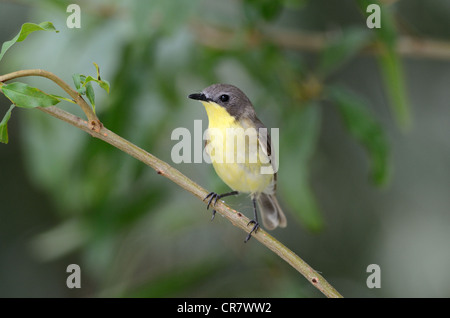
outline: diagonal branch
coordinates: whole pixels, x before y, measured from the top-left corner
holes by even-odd
[[[159,174],[169,179],[201,200],[206,196],[209,192],[174,168],[167,163],[163,161],[106,128],[101,123],[94,130],[89,122],[78,117],[55,106],[44,108],[38,106],[38,109],[54,117],[64,121],[88,133],[92,136],[102,140],[121,150],[154,169]],[[326,280],[296,254],[262,229],[252,235],[252,236],[283,259],[300,273],[327,297],[339,298],[342,297]],[[247,232],[251,229],[246,226],[250,220],[241,213],[230,208],[219,200],[215,206],[215,210],[228,219],[231,223]],[[71,90],[66,90],[72,97],[73,91],[68,85],[51,73],[39,70],[39,74],[43,74],[63,88],[68,86]],[[0,82],[19,77],[30,75],[29,71],[20,71],[0,76]],[[78,103],[81,99],[75,99],[80,107],[82,106]]]

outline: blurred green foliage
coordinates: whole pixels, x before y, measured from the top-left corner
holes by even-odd
[[[397,36],[394,20],[391,14],[385,14],[384,12],[380,15],[382,28],[373,28],[377,38],[377,44],[381,54],[379,54],[378,61],[381,68],[384,79],[386,90],[388,91],[391,102],[390,104],[397,121],[400,126],[403,130],[411,129],[411,117],[404,84],[403,72],[400,59],[396,52]],[[369,13],[365,10],[370,3],[381,5],[380,1],[357,0],[358,3],[362,11],[369,15]]]
[[[316,58],[278,46],[264,37],[265,31],[272,28],[303,29],[297,17],[311,1],[187,1],[80,1],[82,12],[82,29],[65,29],[66,8],[70,1],[50,0],[34,4],[31,20],[51,20],[61,32],[57,35],[37,35],[27,43],[27,49],[15,47],[15,56],[6,55],[9,71],[32,66],[48,69],[69,82],[73,74],[92,74],[92,61],[102,68],[102,78],[110,82],[110,94],[96,93],[97,114],[106,127],[164,160],[170,163],[171,131],[180,126],[191,128],[194,119],[207,119],[202,108],[186,99],[187,94],[198,91],[215,82],[228,82],[240,87],[252,100],[260,117],[268,127],[280,127],[280,162],[278,192],[289,219],[288,231],[294,235],[298,226],[317,232],[327,224],[310,182],[311,161],[316,151],[321,130],[324,101],[332,105],[349,135],[366,150],[370,181],[376,185],[386,185],[390,173],[389,147],[384,130],[367,100],[334,80],[334,75],[371,43],[378,43],[386,49],[377,57],[395,116],[402,127],[410,122],[401,63],[394,48],[396,31],[391,22],[391,7],[383,7],[383,29],[370,31],[365,24],[365,1],[350,2],[355,23],[336,26],[337,31]],[[43,114],[30,111],[21,121],[25,158],[34,183],[49,195],[57,211],[60,224],[35,238],[32,245],[40,259],[52,260],[78,252],[82,261],[81,267],[92,282],[92,289],[85,295],[162,297],[169,296],[261,296],[295,297],[317,295],[290,267],[253,241],[243,247],[240,233],[220,219],[209,225],[205,206],[136,160],[108,145]],[[175,166],[201,185],[218,192],[228,191],[206,163]],[[227,30],[232,39],[215,38],[230,45],[225,48],[205,44],[202,38],[210,27]],[[244,198],[226,200],[239,210],[250,211],[250,203]],[[52,85],[33,81],[33,85],[48,93],[60,94]],[[64,108],[77,113],[75,106],[68,104]],[[255,37],[254,44],[246,41]]]

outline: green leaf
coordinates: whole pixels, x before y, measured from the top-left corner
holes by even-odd
[[[37,24],[31,23],[27,23],[23,24],[20,31],[12,40],[4,42],[1,48],[0,53],[0,61],[4,55],[9,48],[17,42],[20,42],[26,39],[29,34],[35,31],[53,31],[58,33],[59,31],[56,30],[52,23],[48,22],[42,22],[44,23]]]
[[[91,76],[87,76],[80,74],[73,74],[72,77],[76,88],[78,92],[82,95],[86,95],[90,102],[95,113],[95,93],[92,85],[92,81],[96,83],[109,94],[110,86],[108,81],[101,79],[100,74],[99,67],[94,61],[94,65],[96,69],[97,75],[97,79]]]
[[[102,80],[100,76],[100,72],[99,67],[97,63],[93,62],[94,65],[96,69],[97,74],[97,78],[96,79],[91,76],[89,76],[86,78],[85,83],[92,81],[96,82],[97,84],[109,94],[110,85],[108,81],[104,80]]]
[[[337,106],[343,122],[348,131],[354,138],[360,142],[367,152],[371,161],[371,178],[374,183],[379,186],[384,185],[388,182],[390,173],[389,160],[389,151],[386,137],[381,126],[368,109],[365,102],[358,96],[343,87],[334,86],[329,88],[327,92],[329,97],[334,101]]]
[[[100,80],[96,79],[91,76],[87,76],[83,85],[85,86],[87,83],[92,81],[95,82],[108,93],[109,93],[109,90],[110,86],[109,82],[108,82],[104,80]]]
[[[381,10],[381,28],[375,28],[371,31],[375,33],[378,40],[377,46],[379,53],[377,59],[382,71],[384,85],[389,95],[391,109],[400,128],[404,130],[410,129],[412,122],[411,113],[404,82],[404,74],[401,60],[396,50],[397,40],[397,29],[396,31],[393,15],[390,11],[390,7],[380,4],[380,1],[372,0],[356,0],[361,10],[366,18],[370,13],[366,12],[368,4],[376,4],[380,6]]]
[[[340,67],[352,57],[356,55],[359,51],[371,41],[370,31],[366,29],[356,28],[351,28],[344,30],[340,37],[333,40],[325,49],[322,53],[319,64],[319,73],[323,75],[328,75]]]
[[[67,98],[57,95],[52,94],[48,94],[48,95],[57,99],[61,101],[65,101],[69,102],[73,104],[75,104],[77,103],[73,100],[69,98]]]
[[[91,82],[87,82],[89,83],[85,83],[84,85],[86,88],[86,95],[90,102],[93,108],[95,114],[95,93]]]
[[[97,73],[97,78],[100,82],[101,80],[99,67],[97,63],[93,62],[94,65],[96,69]]]
[[[7,124],[11,116],[11,112],[14,107],[14,105],[11,105],[11,106],[4,116],[1,122],[0,123],[0,142],[7,144],[9,140],[7,126]]]
[[[25,83],[15,82],[10,84],[4,84],[1,89],[6,97],[14,104],[19,107],[28,108],[42,107],[46,107],[55,105],[59,103],[58,99],[47,94],[36,88],[31,87]]]
[[[85,95],[86,91],[85,86],[84,88],[83,83],[86,77],[83,75],[76,73],[72,75],[72,78],[76,89],[81,95]]]
[[[388,92],[389,96],[391,109],[394,114],[396,120],[401,129],[406,130],[410,129],[412,122],[412,118],[404,81],[404,75],[401,60],[395,51],[389,50],[382,54],[378,57],[378,61],[381,68],[385,87]]]
[[[283,137],[280,149],[278,187],[282,200],[288,207],[292,215],[302,224],[312,231],[318,231],[322,229],[324,222],[316,198],[309,182],[310,161],[315,151],[320,130],[321,118],[320,108],[315,102],[300,109],[291,109],[288,116],[283,119]]]

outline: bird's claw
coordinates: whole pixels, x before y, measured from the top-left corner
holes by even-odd
[[[208,199],[209,198],[208,204],[207,205],[207,209],[209,209],[211,205],[215,206],[217,202],[221,197],[222,196],[214,192],[210,192],[203,200],[204,201]],[[216,213],[216,210],[213,210],[212,212],[212,216],[211,221],[213,221]]]
[[[252,233],[257,233],[258,229],[259,231],[260,226],[258,222],[254,220],[250,220],[247,224],[247,226],[251,224],[255,224],[254,225],[252,229],[247,236],[244,242],[246,243],[251,237],[252,235]]]
[[[214,200],[214,206],[217,202],[219,198],[220,199],[221,196],[218,194],[214,192],[210,192],[203,200],[204,201],[210,198],[207,205],[207,209],[209,209],[211,205],[211,204]]]

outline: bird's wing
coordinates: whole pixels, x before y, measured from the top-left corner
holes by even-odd
[[[274,173],[274,182],[273,186],[275,191],[276,185],[277,174],[276,172],[277,170],[275,158],[275,154],[272,150],[271,137],[268,130],[262,122],[255,116],[253,119],[254,120],[246,119],[240,123],[246,128],[251,127],[256,128],[258,136],[258,142],[263,152],[269,159],[273,169]]]

